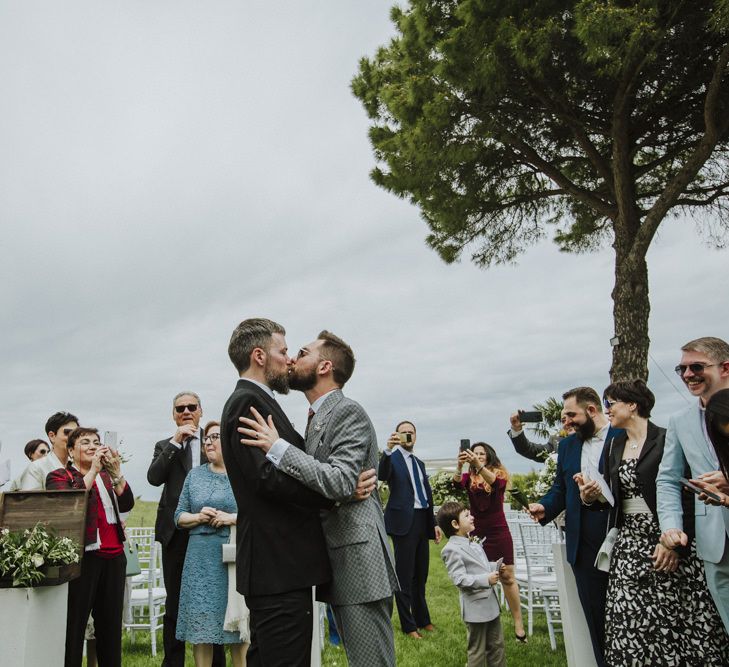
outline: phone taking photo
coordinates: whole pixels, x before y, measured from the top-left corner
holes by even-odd
[[[703,489],[694,484],[689,480],[682,477],[679,481],[684,487],[696,495],[704,494],[708,497],[718,502],[721,502],[721,498],[714,493]]]
[[[470,439],[461,439],[460,442],[460,450],[461,452],[470,450],[471,446]]]
[[[412,442],[412,433],[398,433],[398,435],[399,439],[402,444],[408,444]]]
[[[519,421],[523,423],[539,423],[544,421],[543,413],[539,411],[526,411],[518,410]]]

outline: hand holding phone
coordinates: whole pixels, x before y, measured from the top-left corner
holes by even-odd
[[[709,498],[721,504],[722,498],[714,493],[708,490],[702,488],[698,486],[689,480],[683,477],[679,480],[684,487],[693,493],[697,496],[703,494]]]
[[[461,452],[470,450],[471,448],[470,439],[461,439],[460,442],[460,450]]]
[[[520,422],[525,423],[539,423],[544,421],[543,413],[539,411],[528,411],[518,410],[518,418]]]

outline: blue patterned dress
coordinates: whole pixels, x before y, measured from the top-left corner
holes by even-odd
[[[176,634],[177,639],[194,644],[218,644],[241,643],[239,632],[224,631],[223,627],[228,598],[228,577],[227,564],[222,563],[222,544],[229,542],[230,530],[228,526],[217,528],[204,524],[190,529],[190,535],[183,569]],[[175,515],[175,524],[183,512],[197,514],[205,505],[228,513],[237,513],[237,507],[227,475],[210,471],[208,463],[191,469],[185,480]]]

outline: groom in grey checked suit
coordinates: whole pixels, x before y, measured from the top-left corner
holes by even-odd
[[[247,428],[238,429],[248,437],[240,441],[245,444],[262,448],[273,463],[282,471],[336,503],[332,510],[322,512],[322,523],[333,573],[330,596],[338,629],[342,638],[350,667],[395,666],[394,640],[391,619],[394,592],[398,589],[393,558],[385,530],[383,514],[374,477],[364,491],[355,495],[360,472],[377,466],[378,452],[374,428],[363,407],[343,395],[341,389],[351,376],[356,362],[351,349],[344,341],[324,330],[314,342],[301,349],[289,372],[289,386],[304,392],[310,404],[306,436],[306,453],[280,439],[272,423],[241,418]]]

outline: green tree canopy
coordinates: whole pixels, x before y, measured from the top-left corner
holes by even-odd
[[[701,222],[713,242],[720,243],[729,218],[729,99],[728,70],[729,0],[579,0],[411,0],[405,9],[394,7],[390,13],[398,34],[371,59],[363,58],[351,87],[373,121],[370,136],[378,163],[371,176],[378,185],[417,204],[431,231],[426,240],[446,262],[454,262],[467,249],[477,266],[514,261],[518,254],[550,233],[562,251],[587,251],[611,242],[615,253],[614,320],[620,342],[613,352],[612,378],[647,377],[649,297],[646,253],[663,219],[683,211],[701,212]]]

